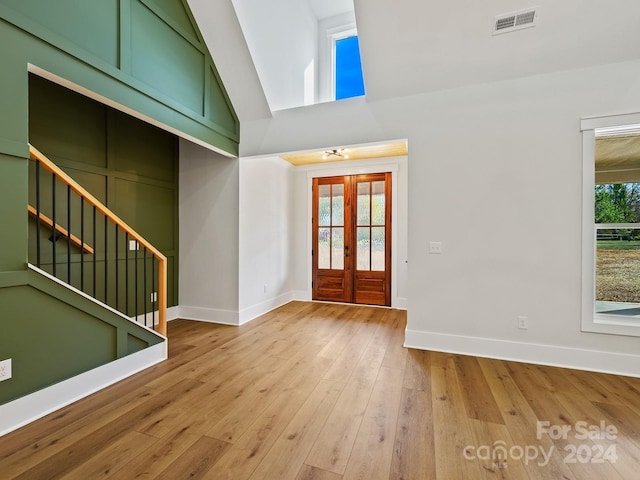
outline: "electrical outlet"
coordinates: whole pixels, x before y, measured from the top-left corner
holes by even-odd
[[[12,376],[12,361],[11,359],[7,359],[0,362],[0,381],[9,380]]]
[[[130,240],[129,243],[129,250],[132,251],[138,250],[140,249],[140,245],[139,244],[136,240]]]
[[[152,292],[151,295],[151,302],[153,303],[157,301],[157,292]]]
[[[528,329],[528,317],[526,316],[518,316],[518,329]]]
[[[442,242],[438,241],[433,241],[429,242],[429,253],[432,254],[441,254],[442,252]]]
[[[268,289],[268,285],[266,284],[264,284],[263,288],[263,292],[266,293],[267,293]]]

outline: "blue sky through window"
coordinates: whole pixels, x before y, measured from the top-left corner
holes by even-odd
[[[335,43],[335,74],[336,100],[365,95],[359,47],[358,35],[338,40]]]

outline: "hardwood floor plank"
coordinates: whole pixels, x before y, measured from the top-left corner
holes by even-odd
[[[525,462],[524,467],[531,479],[541,480],[574,479],[575,477],[564,461],[564,457],[547,435],[538,436],[538,417],[512,377],[507,369],[505,362],[481,358],[477,360],[484,373],[485,377],[503,417],[506,426],[514,444],[523,447],[532,446],[538,449],[539,454],[535,460]]]
[[[232,416],[236,423],[221,421],[223,436],[233,437],[234,443],[220,461],[209,473],[205,478],[216,479],[241,480],[249,478],[291,420],[291,415],[298,411],[315,389],[331,360],[317,357],[315,363],[297,374],[290,384],[283,388],[272,390],[277,393],[272,403],[265,399],[266,407],[261,408],[259,416],[253,422],[254,416],[250,415],[241,421]],[[234,436],[228,434],[224,427],[237,428],[238,433]],[[246,400],[253,403],[251,399]]]
[[[292,395],[299,394],[301,389],[305,388],[312,390],[320,379],[317,374],[324,374],[333,361],[314,356],[319,349],[311,343],[308,348],[297,356],[287,360],[282,360],[279,368],[272,373],[261,378],[254,384],[250,386],[234,399],[233,408],[229,409],[219,422],[208,431],[207,435],[232,443],[256,420],[269,404],[283,392],[288,392]],[[293,383],[293,388],[287,387]],[[304,390],[304,395],[309,393]]]
[[[578,389],[583,397],[592,402],[600,402],[615,403],[618,401],[608,394],[607,390],[601,387],[600,384],[594,382],[593,373],[574,370],[568,370],[566,374],[568,381]]]
[[[38,420],[37,430],[32,424],[23,427],[11,433],[11,441],[7,440],[9,436],[0,437],[0,462],[4,462],[6,458],[26,448],[38,449],[43,445],[53,440],[45,438],[51,436],[58,437],[60,429],[79,421],[78,426],[89,421],[98,421],[105,412],[136,405],[136,398],[144,399],[153,394],[156,390],[143,386],[133,389],[126,390],[124,394],[118,383],[101,391],[97,394],[91,395],[81,401],[72,404],[48,415]]]
[[[396,369],[404,371],[406,364],[408,352],[409,349],[404,346],[406,322],[406,311],[395,310],[393,317],[393,324],[391,325],[391,329],[382,366],[386,368]]]
[[[141,421],[161,409],[171,407],[179,397],[202,384],[191,380],[185,380],[170,392],[161,392],[101,427],[86,435],[64,449],[47,458],[47,461],[35,465],[16,477],[22,480],[45,478],[50,478],[63,475],[79,465],[85,462],[112,443],[117,442]]]
[[[122,471],[127,473],[121,476],[119,472],[115,472],[105,477],[120,480],[124,477],[134,479],[152,479],[159,475],[173,463],[180,456],[188,450],[200,439],[202,435],[191,433],[188,426],[177,431],[169,433],[163,438],[158,440],[156,444],[150,449],[137,453],[134,458],[122,466]]]
[[[583,440],[576,437],[575,432],[575,426],[578,421],[583,421],[585,417],[584,408],[577,408],[570,400],[572,384],[566,380],[566,376],[559,369],[552,367],[545,367],[541,371],[537,366],[513,362],[509,362],[508,367],[512,376],[527,398],[539,421],[558,428],[563,428],[568,432],[556,438],[545,432],[541,435],[550,437],[565,462],[577,478],[587,478],[591,473],[601,478],[618,479],[616,471],[607,463],[582,463],[578,461],[571,463],[571,451],[586,446],[591,450],[594,446],[593,442],[589,439]]]
[[[502,454],[502,450],[497,447],[503,447],[505,452],[516,451],[511,449],[521,447],[514,442],[505,425],[483,421],[472,418],[469,422],[474,440],[474,447],[473,456],[477,457],[480,464],[481,478],[486,480],[493,479],[527,480],[529,478],[521,458],[514,458],[508,454]],[[482,447],[489,447],[486,451]]]
[[[406,388],[421,391],[431,391],[431,361],[433,352],[413,349],[408,349],[406,357],[406,366],[404,372],[404,377],[403,386]]]
[[[394,436],[397,424],[397,413],[399,409],[402,390],[402,371],[381,368],[377,378],[350,456],[343,477],[345,479],[354,479],[385,480],[389,478],[394,444]]]
[[[283,480],[295,480],[304,462],[327,418],[344,387],[344,383],[333,381],[321,380],[312,394],[302,406],[281,434],[253,474],[251,480],[274,479]]]
[[[155,446],[158,441],[156,438],[133,431],[126,434],[117,442],[111,444],[89,459],[63,476],[64,480],[81,480],[114,477],[119,478],[125,478],[131,474],[123,468],[127,463],[138,455],[144,454]]]
[[[197,479],[203,478],[206,473],[211,469],[224,453],[231,444],[210,437],[202,436],[188,449],[176,459],[159,475],[154,478],[158,480]]]
[[[342,352],[335,361],[333,365],[326,374],[325,379],[345,382],[348,380],[366,349],[369,342],[373,336],[374,332],[370,325],[363,325],[351,338]]]
[[[82,439],[119,418],[119,417],[148,401],[151,397],[161,392],[144,387],[130,392],[124,392],[119,399],[114,399],[109,391],[105,397],[113,401],[105,406],[98,393],[64,409],[65,411],[72,410],[77,406],[79,411],[86,415],[76,420],[77,415],[65,415],[58,417],[53,413],[54,419],[46,417],[11,434],[0,438],[2,444],[9,444],[15,436],[19,441],[20,449],[7,456],[0,458],[0,471],[8,478],[13,478],[31,468],[35,467],[40,463],[50,461],[51,457],[71,447]],[[91,405],[98,405],[95,411],[89,412]],[[51,425],[56,425],[58,429],[51,431]],[[42,422],[43,430],[38,429]],[[26,443],[30,438],[32,443]]]
[[[612,424],[607,424],[606,417],[598,407],[589,401],[585,402],[580,390],[570,382],[566,382],[566,372],[559,368],[544,368],[536,367],[539,376],[548,380],[550,384],[558,385],[563,383],[564,388],[556,394],[562,405],[569,411],[576,422],[567,434],[570,447],[566,457],[570,459],[574,447],[576,452],[584,452],[582,456],[576,455],[577,462],[569,466],[578,476],[590,474],[598,475],[602,478],[630,478],[637,474],[637,467],[640,463],[640,451],[633,441],[629,439]],[[608,451],[617,455],[615,461],[610,461],[598,453]],[[608,427],[614,427],[617,433],[610,438],[603,438]],[[585,429],[594,429],[595,435],[583,435]],[[581,458],[585,459],[585,463],[580,462]]]
[[[306,460],[306,464],[342,475],[345,469],[366,409],[374,384],[374,379],[367,378],[354,378],[348,382],[333,409]]]
[[[619,377],[612,375],[599,374],[594,377],[597,384],[598,384],[608,392],[609,396],[616,400],[612,403],[617,403],[624,405],[633,410],[635,414],[640,414],[640,402],[637,400],[640,399],[640,386],[636,387],[634,382],[630,381],[628,377]]]
[[[304,465],[299,474],[296,478],[296,480],[342,480],[342,475],[327,471],[314,467],[308,465]]]
[[[636,446],[640,448],[640,416],[633,412],[623,405],[598,402],[594,404],[605,417],[609,424],[613,425],[619,434],[623,435],[631,441],[635,443]]]
[[[433,427],[434,423],[431,396],[431,391],[425,391],[403,388],[397,427],[394,442],[394,450],[389,478],[397,480],[407,480],[418,479],[431,480],[436,479],[434,434]]]
[[[466,460],[464,454],[468,446],[473,445],[473,438],[468,420],[464,408],[464,402],[458,381],[455,366],[451,358],[446,367],[431,367],[434,433],[436,464],[436,478],[446,479],[451,478],[461,479],[482,478],[478,460]]]
[[[337,359],[347,346],[358,330],[362,329],[362,324],[356,321],[352,321],[348,322],[345,322],[338,331],[334,334],[332,338],[320,352],[318,355],[326,358]],[[352,320],[356,313],[355,309],[350,316]]]
[[[503,418],[476,358],[468,356],[458,355],[454,361],[459,382],[464,385],[462,391],[467,413],[469,418],[499,424],[504,424]]]

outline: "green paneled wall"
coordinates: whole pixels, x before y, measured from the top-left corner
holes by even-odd
[[[28,145],[29,135],[29,70],[165,127],[237,156],[240,125],[185,0],[0,0],[0,222],[0,327],[0,358],[13,358],[14,378],[0,383],[0,404],[161,341],[157,336],[110,313],[53,282],[27,270],[29,226],[26,210],[29,184]],[[167,169],[154,169],[162,174],[148,174],[149,158],[126,152],[128,142],[116,140],[129,119],[113,112],[106,115],[107,128],[102,128],[101,107],[87,102],[69,115],[70,107],[48,110],[48,145],[40,148],[53,150],[52,160],[60,162],[74,177],[140,229],[140,233],[170,252],[177,252],[177,221],[168,215],[146,214],[150,194],[164,210],[175,204],[177,178]],[[154,160],[153,167],[164,161],[155,154],[165,141],[142,133],[140,139]],[[119,200],[118,196],[139,195],[145,198],[135,202]],[[32,124],[33,137],[44,133]],[[177,302],[175,284],[169,301]],[[172,258],[168,267],[176,272],[177,266]],[[165,225],[160,231],[153,228],[159,221]],[[108,152],[106,158],[95,152]]]
[[[79,46],[98,58],[114,66],[118,65],[119,51],[118,33],[119,23],[119,0],[84,1],[80,0],[35,1],[31,0],[3,0],[1,3],[27,19],[37,22],[52,35],[56,34],[61,36],[64,40]]]
[[[33,65],[177,130],[233,154],[238,154],[239,122],[219,77],[208,73],[216,68],[184,0],[109,0],[97,1],[63,0],[52,2],[37,0],[0,0],[0,55],[5,70],[17,76],[12,86],[10,78],[0,80],[1,87],[20,87],[29,64]],[[24,111],[26,96],[11,98],[15,109]],[[19,134],[13,141],[22,141]]]
[[[200,115],[204,115],[204,82],[205,54],[196,46],[172,28],[143,4],[139,2],[133,2],[131,9],[131,20],[132,24],[131,45],[132,75],[136,78],[155,88]],[[172,48],[167,51],[162,42],[157,42],[157,38],[164,38],[171,42]]]
[[[47,279],[29,271],[30,285],[0,288],[0,304],[2,308],[2,334],[0,338],[1,359],[12,358],[12,378],[0,383],[0,405],[145,348],[160,342],[161,338],[99,307],[85,299],[79,300],[75,294]]]
[[[30,75],[30,96],[29,127],[31,143],[163,253],[168,259],[168,305],[173,306],[178,304],[178,167],[177,138],[173,135],[34,75]],[[85,242],[97,249],[97,292],[104,292],[104,223],[97,224],[96,239],[93,238],[91,213],[85,209]],[[49,230],[41,228],[41,268],[51,273],[52,244]],[[43,173],[41,189],[41,210],[51,218],[51,184]],[[66,226],[66,191],[57,188],[57,222]],[[80,289],[80,248],[72,247],[73,270],[71,283]],[[35,264],[36,254],[36,239],[35,219],[30,220],[29,261]],[[80,204],[76,201],[72,206],[72,230],[79,237]],[[30,204],[35,206],[35,163],[30,161]],[[108,241],[110,259],[115,255],[115,231],[109,224]],[[67,249],[66,241],[59,240],[56,244],[57,259],[66,259]],[[119,258],[123,259],[127,253],[124,235],[119,235]],[[92,257],[85,254],[87,279],[92,277]],[[115,296],[115,271],[109,277],[109,291]],[[120,279],[120,298],[125,298],[124,280]],[[133,301],[128,315],[135,315]],[[152,278],[149,260],[148,277]],[[145,308],[141,304],[139,313]]]

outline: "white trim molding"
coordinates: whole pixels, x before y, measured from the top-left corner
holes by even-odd
[[[582,295],[581,330],[585,332],[633,336],[640,336],[640,321],[632,321],[627,317],[620,315],[595,313],[595,290],[596,286],[595,263],[596,234],[595,227],[595,196],[594,192],[595,178],[595,140],[599,133],[610,132],[640,125],[640,113],[630,113],[609,116],[585,118],[581,121],[583,161],[583,167],[582,244]]]
[[[179,308],[179,318],[187,320],[191,320],[215,323],[226,325],[239,326],[239,313],[236,311],[203,307],[187,306],[181,305]]]
[[[622,375],[640,378],[640,355],[624,354],[552,345],[546,345],[478,337],[465,336],[424,331],[406,330],[404,347],[410,348],[504,360],[605,373]]]
[[[295,291],[290,291],[243,309],[239,313],[239,325],[244,324],[258,317],[271,311],[292,301],[295,297]]]
[[[0,406],[0,436],[4,435],[96,392],[167,359],[167,341],[155,345],[78,375]]]

